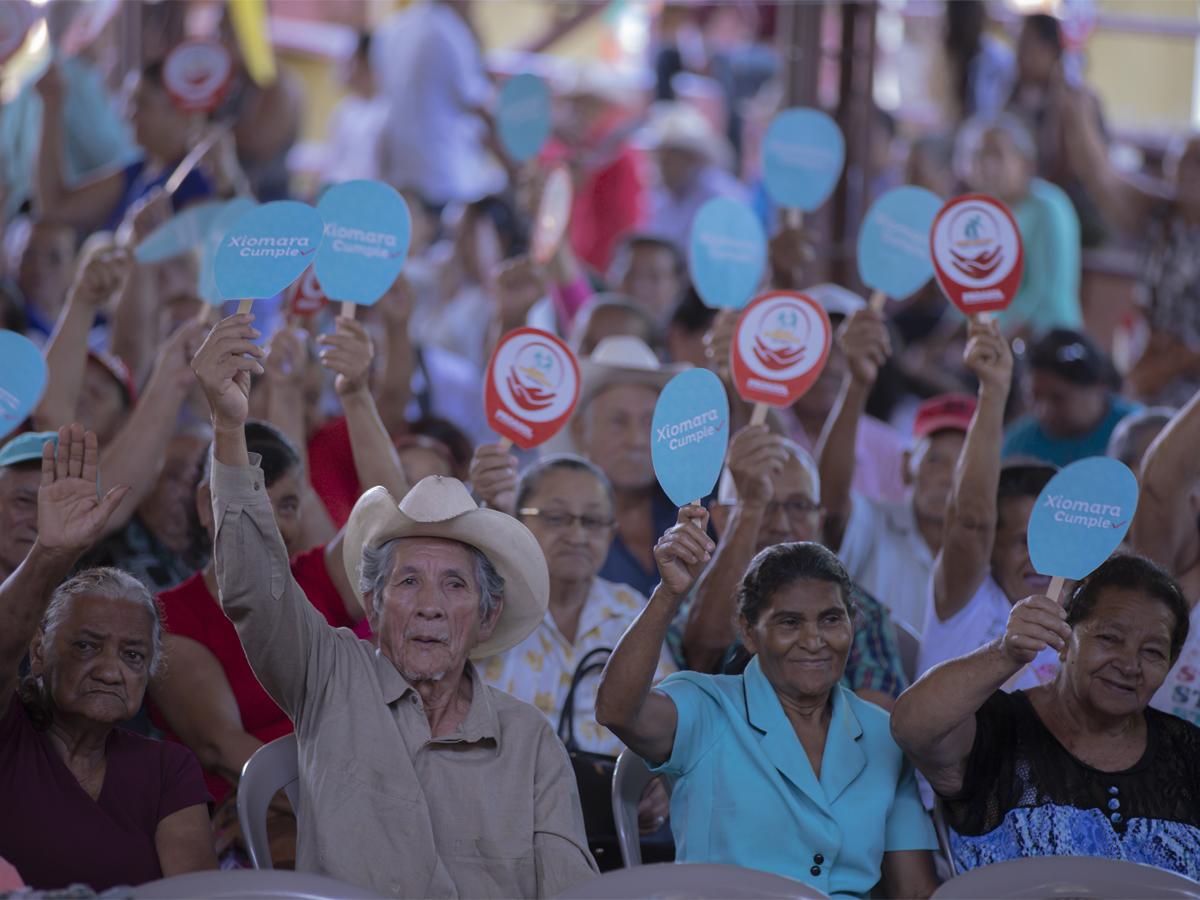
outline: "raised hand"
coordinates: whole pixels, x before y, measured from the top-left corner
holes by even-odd
[[[775,480],[780,474],[787,461],[788,453],[780,436],[771,432],[765,425],[749,425],[738,431],[731,441],[727,455],[727,461],[737,489],[739,504],[762,507],[766,506],[772,500]]]
[[[57,449],[48,440],[43,447],[42,477],[38,495],[37,523],[38,531],[37,542],[42,548],[67,556],[78,556],[100,539],[110,518],[131,488],[126,485],[113,487],[102,498],[98,495],[97,482],[99,453],[96,435],[77,423],[59,429]]]
[[[281,328],[268,341],[266,354],[264,362],[266,378],[273,385],[289,384],[301,387],[305,378],[309,362],[308,350],[306,345],[307,335],[303,329],[295,328]]]
[[[772,273],[773,286],[780,289],[799,289],[804,281],[804,273],[816,260],[817,254],[809,234],[802,227],[786,224],[769,240],[769,257]]]
[[[517,458],[499,443],[478,445],[472,458],[469,471],[469,478],[476,496],[490,508],[514,514],[515,499],[517,486]]]
[[[874,385],[879,369],[886,363],[892,352],[890,336],[882,315],[869,307],[865,307],[856,311],[841,327],[838,334],[838,341],[846,357],[851,377],[861,387],[870,387]]]
[[[322,365],[337,375],[334,387],[339,397],[367,390],[374,353],[373,344],[365,326],[356,320],[338,316],[335,333],[319,335],[317,342],[322,348],[319,358]]]
[[[535,303],[547,294],[547,286],[544,272],[525,254],[499,263],[494,274],[494,287],[500,320],[505,330],[522,325],[530,309]]]
[[[677,597],[686,596],[711,558],[715,545],[705,532],[708,520],[708,511],[702,507],[690,504],[679,509],[677,523],[665,532],[656,544],[653,553],[659,572],[662,587]]]
[[[235,314],[224,319],[214,327],[192,361],[192,368],[203,389],[212,413],[214,427],[223,430],[234,430],[243,426],[247,417],[251,375],[263,373],[264,369],[259,361],[264,355],[263,349],[252,342],[261,335],[252,325],[254,318],[253,314]]]
[[[972,317],[968,329],[968,341],[964,351],[963,363],[979,380],[981,387],[1005,394],[1009,391],[1012,379],[1013,357],[1008,343],[1001,333],[996,322],[984,322],[978,317]]]
[[[1001,640],[1001,651],[1015,663],[1022,665],[1032,662],[1040,652],[1050,646],[1062,653],[1071,637],[1071,628],[1066,622],[1067,613],[1060,604],[1045,596],[1035,595],[1022,600],[1011,608],[1005,633]]]
[[[179,325],[166,340],[159,352],[155,362],[152,378],[152,383],[161,380],[165,383],[181,390],[187,390],[194,382],[195,377],[191,369],[190,363],[205,338],[206,325],[192,318]]]
[[[705,355],[708,368],[722,377],[729,371],[731,346],[739,315],[737,310],[723,310],[717,314],[710,329],[704,334]]]
[[[152,192],[135,203],[125,215],[118,233],[123,235],[127,234],[131,242],[135,245],[139,243],[155,230],[166,223],[174,215],[170,197],[163,188],[155,188]]]
[[[132,270],[132,258],[128,251],[110,243],[95,247],[87,255],[80,266],[70,290],[71,297],[86,304],[93,309],[97,308],[122,289]]]

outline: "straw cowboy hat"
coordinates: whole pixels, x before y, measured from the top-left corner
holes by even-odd
[[[728,169],[733,161],[733,151],[728,139],[719,133],[702,113],[692,105],[681,101],[661,101],[651,105],[647,124],[640,134],[639,143],[648,150],[671,148],[689,151],[705,158],[709,163]]]
[[[590,399],[607,388],[619,384],[641,384],[660,390],[678,373],[692,366],[688,364],[662,364],[652,349],[639,338],[627,335],[617,335],[605,338],[598,343],[590,355],[579,360],[582,387],[578,408],[582,408]]]
[[[489,559],[505,582],[504,607],[491,637],[470,650],[471,659],[482,659],[512,648],[533,632],[547,611],[549,596],[548,572],[543,552],[531,532],[515,518],[499,511],[479,508],[460,480],[433,474],[421,480],[398,504],[385,487],[377,486],[364,493],[356,503],[347,522],[342,561],[357,599],[363,603],[359,582],[364,548],[377,548],[393,538],[439,538],[457,541],[479,550]]]

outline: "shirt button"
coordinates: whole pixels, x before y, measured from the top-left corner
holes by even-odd
[[[817,865],[813,865],[810,870],[810,874],[814,876],[821,876],[821,868]]]
[[[818,865],[824,864],[824,858],[822,854],[818,852],[814,854],[813,858],[813,862]]]
[[[254,491],[256,491],[260,490],[260,486],[258,482],[253,482],[252,486]]]

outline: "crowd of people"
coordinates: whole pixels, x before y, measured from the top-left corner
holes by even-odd
[[[0,890],[107,889],[205,869],[251,866],[236,802],[246,762],[269,741],[296,734],[299,815],[281,792],[266,812],[272,861],[393,896],[550,897],[621,864],[610,798],[615,758],[636,753],[653,774],[636,807],[644,859],[727,863],[795,878],[831,896],[928,897],[950,873],[1026,856],[1098,856],[1150,864],[1200,881],[1200,283],[1200,142],[1180,139],[1156,181],[1130,179],[1110,162],[1098,100],[1069,71],[1057,20],[1027,16],[1011,49],[986,29],[982,2],[947,5],[947,53],[956,87],[945,133],[909,135],[906,160],[875,180],[991,194],[1011,207],[1025,243],[1025,273],[1014,303],[995,320],[962,318],[932,286],[881,311],[827,277],[830,248],[768,203],[743,135],[749,100],[770,96],[775,61],[747,10],[664,8],[654,61],[654,102],[600,66],[583,65],[555,87],[554,133],[538,161],[517,167],[498,143],[489,78],[468,1],[412,3],[359,40],[346,60],[326,179],[382,178],[403,193],[412,217],[412,244],[401,276],[374,307],[299,315],[278,297],[241,312],[210,307],[195,254],[146,264],[132,252],[147,235],[198,200],[288,195],[286,160],[306,104],[299,81],[282,65],[272,85],[252,79],[225,15],[213,26],[237,63],[228,101],[213,117],[177,110],[163,86],[162,56],[183,34],[185,4],[145,5],[143,61],[124,85],[125,113],[107,90],[96,47],[52,64],[0,107],[0,317],[43,349],[49,378],[37,408],[0,445]],[[713,196],[751,203],[771,237],[764,287],[804,290],[826,310],[836,336],[821,377],[801,399],[757,425],[729,379],[733,314],[704,306],[685,265],[691,220]],[[1030,560],[1026,530],[1037,495],[1063,465],[1106,454],[1137,474],[1141,498],[1124,546],[1057,601]],[[488,428],[482,396],[487,358],[503,333],[528,323],[560,335],[580,358],[581,392],[570,422],[541,448],[518,451]],[[729,390],[731,440],[713,495],[679,509],[659,487],[651,457],[651,422],[662,387],[690,366],[713,369]],[[1123,236],[1140,242],[1146,347],[1122,371],[1084,321],[1082,249]],[[569,231],[546,264],[529,254],[533,198],[547,166],[566,162],[575,188]],[[216,120],[229,126],[196,170],[167,187],[180,160]],[[680,73],[722,86],[725,118],[684,95]]]

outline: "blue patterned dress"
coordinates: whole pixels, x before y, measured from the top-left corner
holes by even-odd
[[[1010,693],[996,692],[976,714],[976,734],[960,794],[943,799],[952,852],[961,871],[1025,856],[1097,856],[1152,865],[1200,880],[1200,727],[1147,707],[1147,747],[1140,761],[1126,770],[1108,773],[1091,767],[1070,754],[1044,725],[1023,691]]]

